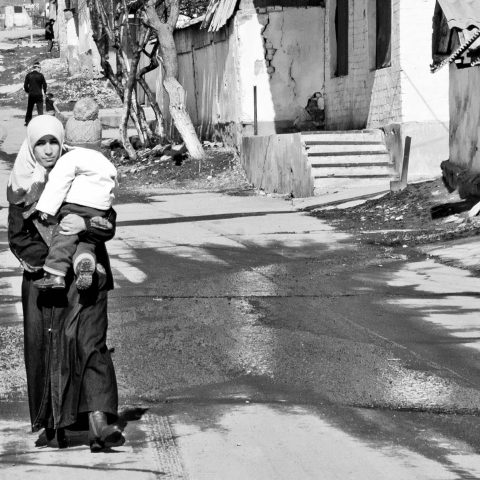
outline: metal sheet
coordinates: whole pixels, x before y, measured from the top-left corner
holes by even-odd
[[[449,28],[467,29],[473,26],[480,27],[480,0],[437,0],[441,7],[447,20]]]

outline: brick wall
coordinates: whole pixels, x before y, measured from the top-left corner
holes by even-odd
[[[391,66],[377,71],[372,67],[371,48],[369,37],[369,5],[373,0],[349,0],[349,68],[348,75],[343,77],[335,77],[331,62],[326,61],[326,116],[328,129],[359,129],[367,127],[375,127],[388,123],[401,121],[400,47],[399,26],[399,16],[400,0],[392,0],[392,56]],[[328,0],[326,4],[326,22],[325,29],[326,59],[331,58],[334,48],[332,44],[334,10],[337,0]]]
[[[334,77],[331,64],[327,60],[326,71],[326,104],[327,128],[332,129],[373,128],[392,123],[412,121],[448,122],[448,78],[445,70],[435,75],[430,75],[432,19],[436,0],[392,0],[392,14],[391,67],[375,70],[372,66],[372,48],[369,39],[369,15],[376,0],[349,0],[349,74],[344,77]],[[328,0],[326,6],[326,19],[325,34],[327,59],[333,55],[332,38],[333,33],[332,24],[336,0]]]

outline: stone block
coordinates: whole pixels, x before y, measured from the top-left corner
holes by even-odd
[[[98,119],[99,111],[99,107],[97,103],[93,99],[89,97],[85,97],[77,101],[74,107],[73,114],[75,119],[80,121],[93,120]]]
[[[71,117],[67,122],[65,129],[65,143],[72,145],[78,145],[91,144],[100,146],[102,138],[102,127],[99,119],[82,121],[75,118],[76,117]]]
[[[73,116],[67,120],[65,127],[65,139],[66,143],[75,146],[81,146],[95,148],[100,148],[102,140],[102,124],[98,117],[99,111],[99,105],[90,97],[85,97],[77,101],[74,107]]]
[[[269,20],[268,15],[266,14],[262,14],[260,11],[258,15],[257,14],[257,19],[260,25],[265,26],[268,24]]]

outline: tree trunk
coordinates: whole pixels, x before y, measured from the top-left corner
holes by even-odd
[[[176,127],[180,134],[191,157],[195,159],[201,159],[205,157],[204,151],[185,106],[185,91],[179,82],[173,77],[165,77],[163,84],[169,96],[169,110]]]
[[[185,100],[185,92],[182,86],[178,81],[178,62],[176,48],[173,35],[174,26],[178,17],[178,13],[167,20],[170,23],[165,23],[160,20],[151,2],[148,3],[145,10],[148,24],[155,30],[158,38],[163,65],[165,72],[163,84],[166,91],[169,96],[169,110],[175,125],[185,143],[187,149],[192,158],[197,159],[204,159],[205,153],[196,133],[190,117],[186,109]]]
[[[57,16],[55,24],[58,30],[58,35],[56,39],[58,43],[60,55],[60,58],[65,60],[67,57],[67,50],[66,27],[64,10],[66,7],[65,0],[58,0],[57,5]]]
[[[135,97],[135,107],[136,105],[136,95],[133,95],[133,91],[135,87],[137,67],[140,59],[141,51],[137,49],[134,54],[129,66],[130,70],[126,69],[125,70],[128,74],[124,96],[122,118],[120,130],[123,138],[124,146],[131,159],[136,160],[137,156],[128,138],[128,123],[132,102],[132,96]],[[143,135],[141,131],[140,122],[137,111],[137,115],[135,115],[137,130],[139,133],[141,139]],[[142,139],[143,143],[144,139]]]
[[[156,119],[156,125],[154,133],[163,141],[165,138],[165,133],[163,124],[164,118],[153,93],[148,86],[146,82],[143,77],[139,77],[137,81],[141,86],[146,94],[152,108],[154,112]]]

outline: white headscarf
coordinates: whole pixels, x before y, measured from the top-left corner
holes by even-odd
[[[27,130],[27,136],[22,145],[16,158],[9,180],[7,188],[7,199],[9,203],[30,205],[37,201],[42,193],[48,177],[48,171],[36,161],[33,150],[36,144],[43,136],[50,135],[54,136],[59,142],[61,152],[64,145],[64,129],[62,123],[57,119],[50,115],[41,115],[32,119],[28,125]]]

